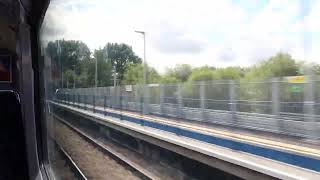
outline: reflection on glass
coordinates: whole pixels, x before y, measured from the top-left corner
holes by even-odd
[[[92,113],[140,124],[147,127],[158,127],[147,122],[153,118],[180,125],[190,124],[196,126],[205,127],[207,131],[224,129],[230,133],[234,131],[246,135],[291,145],[304,144],[312,149],[319,149],[318,142],[320,124],[320,67],[317,49],[320,45],[319,26],[316,22],[319,17],[320,2],[296,0],[292,1],[269,1],[249,2],[240,0],[212,1],[204,0],[200,2],[176,0],[148,1],[115,1],[111,0],[75,1],[52,0],[42,25],[41,34],[42,51],[46,62],[46,98],[50,101],[66,105]],[[163,157],[156,157],[141,151],[141,140],[131,139],[129,143],[123,142],[128,135],[111,137],[113,130],[103,130],[102,126],[96,127],[79,117],[82,130],[100,132],[124,147],[134,149],[135,153],[161,162]],[[165,161],[166,166],[179,171],[174,178],[190,177],[205,179],[205,175],[186,171],[182,160],[178,158],[177,162]],[[53,107],[52,111],[61,117],[72,119],[70,114]],[[194,171],[210,173],[207,166]],[[305,168],[305,165],[291,164]],[[61,128],[52,133],[62,132]],[[173,153],[172,157],[181,157]],[[159,152],[168,151],[160,148]],[[58,123],[52,119],[53,124]]]

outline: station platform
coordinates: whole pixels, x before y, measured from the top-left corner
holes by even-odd
[[[271,177],[282,179],[320,179],[320,147],[317,142],[307,141],[304,139],[299,139],[292,137],[286,137],[267,133],[247,131],[197,122],[183,121],[185,120],[160,117],[151,115],[143,115],[139,113],[101,107],[96,107],[86,104],[71,103],[64,101],[55,102],[49,101],[50,104],[93,119],[127,129],[182,147],[207,156],[216,158],[229,163],[267,175]],[[250,173],[246,175],[239,171],[243,178],[250,177]]]

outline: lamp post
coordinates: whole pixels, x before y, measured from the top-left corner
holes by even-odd
[[[147,82],[146,77],[147,79],[146,75],[146,71],[147,73],[146,68],[147,68],[146,65],[146,41],[145,34],[147,34],[143,31],[135,31],[135,32],[143,35],[144,45],[144,52],[143,67],[143,84],[145,85]]]
[[[143,31],[135,31],[135,32],[143,35],[144,47],[144,51],[143,68],[143,84],[144,94],[142,110],[143,114],[147,114],[148,112],[149,97],[149,93],[147,93],[148,91],[146,84],[147,84],[147,72],[146,55],[146,41],[145,34],[147,34]]]
[[[61,42],[57,41],[57,46],[58,60],[60,64],[61,78],[61,88],[63,88],[63,87],[64,83],[63,85],[64,80],[63,73],[63,65],[61,59],[61,48],[60,43]]]
[[[98,66],[98,58],[96,58],[95,65],[95,87],[97,87],[98,81],[98,68],[97,70]]]

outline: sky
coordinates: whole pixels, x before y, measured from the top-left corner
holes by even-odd
[[[87,44],[91,50],[102,47],[108,42],[125,43],[133,47],[134,51],[143,58],[143,36],[133,31],[138,30],[146,32],[146,55],[147,63],[161,72],[178,64],[189,64],[196,67],[206,65],[218,67],[237,66],[249,66],[267,58],[278,52],[287,52],[297,59],[315,62],[319,62],[320,49],[320,0],[315,0],[134,0],[52,0],[45,17],[42,30],[42,40],[46,42],[57,39],[80,40]]]

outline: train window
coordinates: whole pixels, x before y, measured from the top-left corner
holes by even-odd
[[[258,1],[228,0],[221,1],[165,0],[150,1],[102,0],[81,1],[73,0],[51,0],[40,30],[41,51],[45,61],[44,72],[45,85],[46,121],[48,132],[48,154],[53,174],[62,179],[84,178],[99,179],[212,179],[210,177],[240,179],[268,176],[282,179],[291,178],[292,173],[300,177],[318,177],[320,170],[319,166],[320,152],[319,140],[320,130],[320,64],[318,51],[320,30],[317,22],[319,18],[320,2],[316,1],[290,0],[272,0]]]
[[[12,71],[11,70],[11,56],[9,55],[0,55],[0,82],[11,82],[11,75]]]

